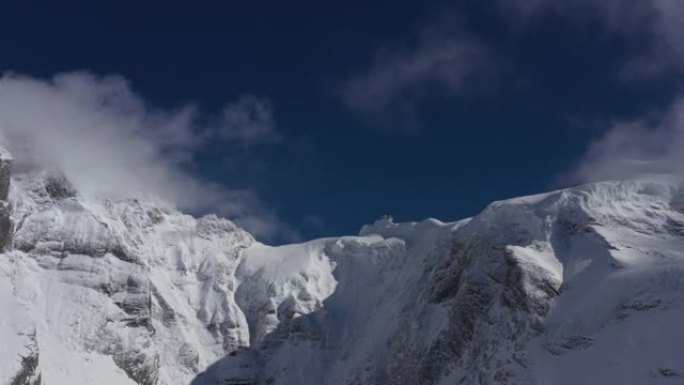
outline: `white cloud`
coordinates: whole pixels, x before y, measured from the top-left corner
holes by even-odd
[[[124,197],[154,196],[176,204],[179,208],[196,212],[217,212],[244,225],[258,237],[274,238],[291,231],[251,191],[235,190],[201,180],[183,170],[207,143],[220,141],[225,146],[253,143],[273,137],[275,132],[270,108],[266,100],[248,96],[226,106],[227,113],[212,126],[200,125],[198,108],[186,105],[173,110],[157,109],[133,92],[127,80],[119,76],[101,77],[85,72],[59,74],[52,79],[44,80],[7,73],[0,78],[0,132],[9,148],[17,146],[17,138],[24,142],[29,141],[34,151],[14,151],[18,172],[39,162],[43,166],[59,168],[80,190],[89,193],[104,193]]]
[[[607,133],[590,145],[587,152],[574,172],[569,175],[570,180],[574,182],[588,182],[612,179],[622,179],[662,173],[684,176],[684,108],[684,97],[674,103],[664,111],[655,116],[633,121],[615,123]]]

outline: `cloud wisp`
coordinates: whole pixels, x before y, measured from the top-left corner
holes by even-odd
[[[643,79],[652,76],[684,71],[684,2],[679,0],[580,0],[569,2],[549,0],[523,0],[505,1],[501,0],[500,5],[505,13],[517,15],[510,21],[518,28],[526,28],[540,18],[552,13],[580,26],[582,21],[591,20],[600,22],[608,32],[618,35],[631,47],[621,72],[617,75],[624,80]],[[613,179],[630,179],[652,174],[669,174],[684,177],[684,113],[684,97],[680,95],[666,107],[641,119],[614,122],[601,137],[589,144],[587,150],[573,171],[560,177],[562,183],[582,183]]]
[[[567,23],[572,28],[582,28],[588,23],[596,23],[608,33],[621,39],[625,44],[625,59],[621,69],[614,76],[622,81],[641,80],[654,76],[684,72],[684,0],[588,0],[566,1],[544,0],[502,0],[494,4],[493,12],[512,32],[511,44],[516,44],[520,36],[533,30],[535,23],[551,15]],[[415,44],[406,44],[397,49],[382,49],[367,71],[359,72],[348,81],[344,90],[345,101],[351,108],[364,113],[375,112],[395,114],[407,105],[410,112],[416,95],[432,83],[452,92],[473,92],[469,80],[497,70],[500,66],[492,67],[494,56],[486,43],[462,29],[449,29],[458,22],[458,12],[445,12],[445,18],[430,20]],[[684,97],[680,95],[675,101],[654,116],[632,121],[620,121],[612,124],[600,138],[590,143],[586,152],[573,171],[560,177],[562,184],[638,177],[650,174],[673,174],[684,177],[684,108]]]
[[[664,111],[655,116],[632,121],[615,123],[607,133],[590,145],[586,153],[575,170],[566,177],[570,182],[590,182],[613,179],[623,179],[634,178],[651,174],[673,174],[680,177],[684,176],[684,113],[684,97],[675,102]]]
[[[220,139],[235,142],[239,142],[245,145],[251,145],[260,143],[277,141],[281,139],[275,128],[270,102],[265,98],[252,95],[243,95],[237,101],[226,104],[223,110],[222,122],[218,131]]]
[[[418,32],[415,40],[396,45],[380,47],[368,66],[363,70],[353,73],[344,84],[341,92],[346,103],[351,109],[364,114],[386,115],[388,111],[395,113],[412,109],[430,84],[440,89],[458,93],[471,93],[479,86],[473,80],[496,76],[499,58],[488,44],[462,27],[462,14],[456,7],[445,11],[441,17],[429,19]],[[571,1],[539,0],[501,0],[493,13],[513,30],[528,30],[539,18],[554,14],[581,29],[584,22],[594,20],[605,26],[606,30],[619,35],[630,43],[633,56],[627,60],[621,73],[617,74],[624,79],[653,75],[672,70],[684,71],[684,0],[583,0]]]
[[[390,105],[403,97],[407,97],[420,86],[427,82],[434,82],[452,90],[459,90],[464,87],[469,77],[475,74],[476,70],[483,62],[485,55],[483,47],[475,40],[465,37],[436,39],[425,39],[415,47],[391,51],[383,50],[377,57],[369,70],[360,73],[353,77],[346,86],[344,92],[345,99],[350,107],[362,110],[377,109]]]
[[[195,106],[187,105],[171,110],[155,108],[132,90],[127,80],[119,76],[97,76],[87,72],[73,72],[57,75],[47,80],[7,73],[0,78],[0,132],[6,145],[12,149],[18,141],[31,142],[32,152],[14,151],[17,171],[27,170],[39,163],[41,167],[54,167],[64,173],[78,189],[86,193],[103,193],[124,198],[135,197],[153,197],[163,199],[185,210],[196,212],[217,212],[244,226],[260,238],[294,237],[294,232],[277,218],[276,214],[260,201],[253,191],[232,189],[197,178],[186,171],[195,156],[209,143],[231,146],[249,146],[277,138],[270,105],[265,99],[246,95],[225,107],[224,114],[210,125],[200,124],[200,114]]]
[[[413,40],[402,44],[388,45],[378,48],[366,68],[352,74],[346,81],[341,90],[344,101],[350,109],[372,118],[400,113],[400,120],[411,120],[415,103],[425,96],[425,86],[433,86],[440,90],[458,94],[464,91],[493,65],[491,51],[478,39],[460,27],[459,15],[447,11],[447,15],[435,19],[431,19],[418,30]],[[407,124],[395,126],[407,130]]]
[[[508,20],[519,28],[524,28],[536,19],[550,13],[555,13],[573,21],[579,21],[593,18],[605,25],[608,30],[618,34],[628,40],[638,41],[635,55],[626,64],[622,75],[628,77],[658,74],[667,71],[684,71],[684,28],[681,23],[684,18],[684,2],[677,0],[586,0],[566,1],[544,0],[501,0],[500,7],[506,15],[516,15]]]

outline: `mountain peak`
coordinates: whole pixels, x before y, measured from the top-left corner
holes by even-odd
[[[5,252],[0,260],[0,307],[10,310],[0,314],[3,341],[8,341],[0,381],[25,384],[97,383],[178,385],[249,384],[406,384],[410,383],[535,384],[545,381],[557,384],[642,383],[684,372],[684,367],[666,357],[678,357],[683,343],[644,344],[639,353],[625,345],[629,337],[658,341],[662,334],[676,339],[682,312],[684,217],[681,184],[669,177],[603,182],[492,203],[475,217],[448,224],[432,218],[419,222],[396,223],[388,216],[362,228],[359,236],[329,238],[278,247],[264,246],[235,224],[213,215],[195,219],[157,201],[82,195],[62,174],[42,171],[12,177],[11,194],[3,202]],[[660,324],[658,331],[642,326],[647,322]],[[602,365],[603,376],[595,377],[594,366]],[[618,364],[610,360],[611,352],[620,352]]]

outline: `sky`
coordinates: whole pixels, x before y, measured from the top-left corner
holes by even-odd
[[[387,214],[402,222],[433,217],[447,222],[475,215],[490,202],[600,180],[635,177],[650,173],[682,174],[684,135],[684,3],[680,0],[617,0],[353,1],[339,2],[122,1],[109,4],[83,2],[7,1],[0,16],[0,137],[21,165],[36,162],[61,170],[81,189],[123,196],[158,196],[195,215],[217,212],[247,228],[260,240],[273,244],[358,232],[359,227]],[[39,160],[18,144],[29,141]]]

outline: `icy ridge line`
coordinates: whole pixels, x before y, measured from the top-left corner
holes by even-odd
[[[359,236],[337,237],[278,247],[265,246],[230,221],[213,216],[192,218],[161,202],[84,196],[61,174],[40,170],[11,176],[11,158],[0,155],[0,338],[0,384],[142,384],[146,385],[265,384],[535,384],[670,384],[684,379],[684,336],[679,325],[684,314],[684,191],[677,180],[667,176],[599,183],[493,203],[473,218],[449,223],[431,219],[415,223],[395,223],[388,217],[362,228]]]

